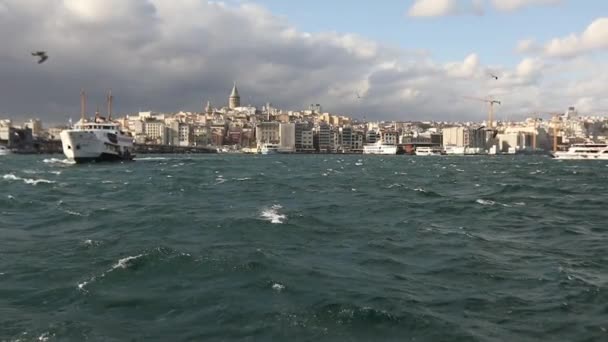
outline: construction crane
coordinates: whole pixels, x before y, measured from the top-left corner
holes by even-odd
[[[549,122],[552,129],[553,143],[553,152],[556,152],[558,148],[558,133],[562,128],[562,116],[564,115],[563,111],[548,111],[543,110],[539,111],[535,111],[535,113],[533,116],[534,123],[533,146],[536,150],[537,138],[537,132],[539,116],[544,115],[550,115],[551,119]]]
[[[501,105],[501,101],[490,98],[485,99],[481,98],[471,97],[466,96],[462,98],[481,102],[488,103],[489,107],[488,118],[488,127],[493,130],[494,109],[494,105],[496,104]]]

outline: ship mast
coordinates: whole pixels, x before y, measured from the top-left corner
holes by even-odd
[[[113,98],[111,90],[109,90],[107,97],[108,115],[108,121],[111,121],[112,119],[112,110]]]
[[[81,123],[85,123],[86,107],[86,94],[84,90],[85,89],[81,89]]]

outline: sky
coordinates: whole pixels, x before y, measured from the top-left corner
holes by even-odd
[[[225,106],[233,83],[237,82],[243,103],[260,106],[267,102],[284,109],[300,110],[312,103],[320,103],[326,111],[370,120],[484,120],[488,105],[478,99],[493,98],[502,101],[496,113],[499,119],[520,119],[536,113],[563,111],[569,106],[576,106],[581,113],[594,114],[608,111],[608,0],[417,0],[347,1],[226,0],[222,2],[197,0],[0,0],[0,116],[19,120],[39,118],[48,123],[64,123],[70,117],[78,117],[80,88],[87,90],[90,115],[104,103],[104,93],[111,88],[115,98],[115,112],[126,114],[141,111],[200,111],[208,99],[216,107]],[[47,50],[50,59],[38,65],[30,51]]]

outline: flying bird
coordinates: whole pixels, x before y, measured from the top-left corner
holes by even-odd
[[[498,80],[498,76],[497,76],[493,74],[489,74],[491,77],[497,80]]]
[[[48,59],[48,56],[45,51],[36,51],[38,52],[33,52],[31,53],[33,57],[34,56],[39,57],[38,64],[40,64],[44,62]]]
[[[363,97],[358,93],[360,92],[356,92],[357,99],[362,99]]]

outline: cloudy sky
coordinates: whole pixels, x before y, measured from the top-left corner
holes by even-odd
[[[301,109],[312,103],[321,103],[326,110],[351,116],[393,120],[433,119],[438,120],[484,120],[486,109],[484,103],[464,98],[493,96],[503,102],[497,116],[502,119],[521,118],[533,111],[555,111],[574,104],[583,112],[608,110],[608,0],[384,0],[380,1],[320,0],[295,1],[277,0],[228,1],[182,0],[0,0],[0,117],[26,118],[39,117],[48,122],[60,123],[79,114],[79,92],[82,87],[89,92],[89,111],[104,103],[103,94],[110,87],[115,95],[116,111],[126,113],[142,110],[167,111],[198,111],[208,99],[216,106],[224,106],[233,82],[237,80],[243,104],[261,105],[268,101],[284,109]],[[34,50],[48,50],[49,60],[39,66],[30,54]]]

